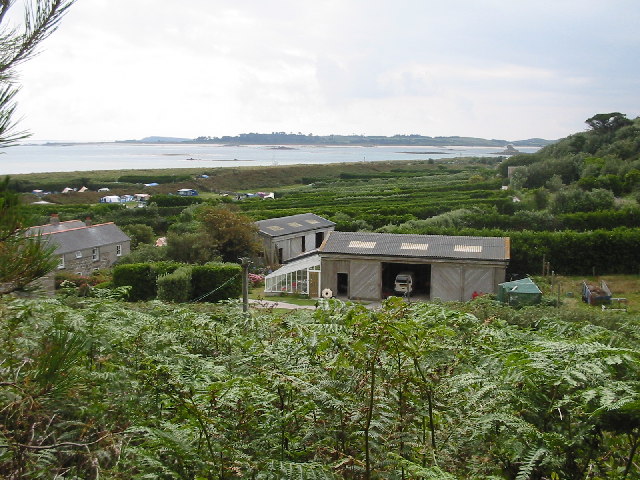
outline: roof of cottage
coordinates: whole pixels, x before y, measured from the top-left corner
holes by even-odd
[[[54,233],[67,230],[76,228],[80,228],[86,226],[85,222],[78,220],[69,220],[71,221],[66,221],[31,227],[26,232],[27,236],[32,236],[40,234],[45,234]]]
[[[55,254],[62,254],[90,248],[98,247],[125,242],[131,240],[119,227],[112,222],[87,226],[81,221],[82,226],[58,231],[54,231],[42,234],[42,238],[56,246]]]

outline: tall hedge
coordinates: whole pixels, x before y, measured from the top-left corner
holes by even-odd
[[[240,265],[228,263],[210,263],[203,265],[187,265],[176,262],[158,262],[154,263],[127,264],[115,266],[113,270],[113,285],[117,287],[127,285],[132,287],[129,298],[130,301],[143,301],[158,298],[162,300],[178,302],[186,301],[190,299],[209,302],[214,302],[231,298],[238,298],[242,292],[242,270]],[[182,288],[188,275],[184,272],[178,273],[182,269],[190,269],[190,286]],[[173,281],[176,291],[171,293],[168,289]],[[184,288],[190,291],[189,295],[184,295]]]
[[[113,268],[113,287],[128,286],[132,286],[128,299],[131,301],[141,301],[153,299],[156,295],[156,276],[151,263],[142,263],[138,264],[132,264],[118,265]]]
[[[157,299],[167,302],[175,302],[180,303],[187,302],[191,296],[191,266],[183,266],[171,273],[158,276],[157,281]]]
[[[228,263],[209,263],[204,265],[194,266],[192,270],[192,299],[200,299],[200,301],[212,302],[232,298],[238,298],[242,293],[242,269],[240,265]]]
[[[513,272],[526,273],[541,273],[543,257],[551,264],[551,269],[560,274],[589,275],[595,272],[597,275],[626,273],[633,274],[640,272],[640,229],[618,228],[613,230],[599,230],[584,232],[567,231],[553,232],[534,232],[528,231],[503,233],[511,237],[511,258],[509,270]]]
[[[156,280],[158,276],[171,273],[180,267],[181,264],[176,262],[158,262],[154,263],[145,263],[116,265],[113,270],[113,281],[114,287],[125,286],[132,286],[129,297],[129,301],[144,301],[154,299],[157,294]]]

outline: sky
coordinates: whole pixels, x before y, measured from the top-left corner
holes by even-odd
[[[512,140],[534,138],[558,139],[586,129],[585,120],[597,113],[619,111],[634,119],[640,112],[640,1],[628,0],[248,0],[77,0],[54,34],[43,43],[37,56],[20,66],[18,108],[20,127],[31,131],[33,140],[84,141],[113,141],[157,135],[187,138],[273,132],[315,134],[466,136]]]

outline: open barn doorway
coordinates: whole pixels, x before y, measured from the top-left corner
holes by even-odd
[[[403,293],[395,291],[396,279],[399,275],[403,275],[410,274],[412,278],[412,291],[409,297],[420,297],[426,299],[430,299],[431,287],[431,264],[425,264],[395,263],[387,262],[382,262],[382,298],[386,298],[390,296],[403,296]]]

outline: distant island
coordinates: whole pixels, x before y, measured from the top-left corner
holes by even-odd
[[[273,132],[269,134],[253,133],[245,133],[234,136],[224,136],[220,137],[202,136],[193,139],[174,137],[151,136],[138,140],[130,140],[116,141],[120,143],[203,143],[234,145],[272,145],[276,146],[291,145],[344,146],[469,146],[506,147],[509,145],[524,147],[542,147],[556,142],[556,140],[548,140],[540,138],[534,138],[523,140],[514,140],[486,139],[474,137],[448,136],[439,136],[433,137],[414,134],[408,135],[380,136],[348,135],[326,135],[322,136],[310,134],[277,132]]]

